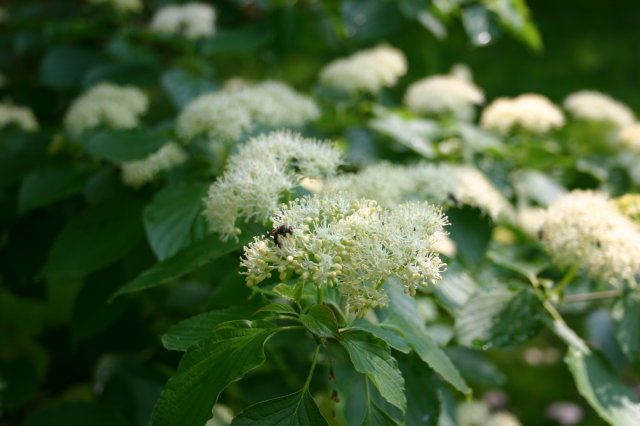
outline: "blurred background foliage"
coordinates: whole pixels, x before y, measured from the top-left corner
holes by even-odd
[[[0,70],[11,83],[0,89],[0,97],[32,107],[44,131],[32,137],[36,147],[51,141],[72,98],[101,79],[140,86],[151,94],[151,110],[144,120],[152,124],[172,119],[179,107],[195,94],[221,86],[229,77],[281,79],[304,91],[314,90],[320,68],[333,59],[383,41],[404,50],[409,62],[409,73],[390,93],[398,100],[410,82],[431,74],[447,72],[455,63],[466,63],[489,98],[531,92],[543,93],[557,102],[576,89],[591,88],[607,92],[640,111],[640,25],[640,2],[628,1],[530,0],[528,5],[534,25],[526,20],[523,1],[477,1],[431,0],[261,1],[233,0],[213,2],[218,13],[216,36],[199,42],[151,39],[145,30],[151,12],[169,1],[146,1],[144,13],[123,16],[110,9],[72,0],[10,1],[1,4],[8,12],[0,26]],[[100,265],[83,281],[67,276],[44,280],[41,272],[50,248],[67,216],[77,213],[83,204],[72,198],[63,208],[39,210],[21,216],[15,211],[16,183],[42,157],[37,148],[20,164],[4,158],[0,164],[1,187],[9,189],[0,193],[0,262],[2,290],[0,294],[0,425],[71,424],[146,425],[152,408],[178,355],[163,349],[158,337],[177,321],[201,311],[203,299],[208,308],[219,307],[246,296],[238,279],[236,258],[218,260],[197,273],[204,277],[216,276],[220,285],[213,290],[194,279],[108,304],[104,301],[119,287],[153,263],[153,254],[142,237],[143,229],[131,224],[126,256],[111,266]],[[527,348],[491,354],[502,373],[462,351],[454,357],[479,396],[498,386],[509,396],[509,407],[527,425],[558,424],[544,419],[544,410],[553,401],[568,400],[579,403],[585,412],[584,425],[604,424],[578,396],[570,375],[557,361],[561,354],[548,355],[556,360],[524,368]],[[114,177],[105,172],[93,177],[90,185],[82,187],[86,174],[80,169],[81,183],[67,182],[87,197],[112,189]],[[546,332],[527,345],[533,347],[558,347],[557,340]],[[252,379],[257,390],[253,398],[272,396],[260,374]],[[607,324],[595,321],[592,329],[580,334],[604,338]],[[304,367],[287,358],[283,362],[304,377]],[[153,194],[145,188],[138,197],[148,203]]]

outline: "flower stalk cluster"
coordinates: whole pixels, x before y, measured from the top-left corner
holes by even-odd
[[[541,230],[542,240],[555,263],[562,268],[581,268],[591,277],[611,282],[615,284],[627,280],[632,280],[640,270],[640,229],[637,224],[624,215],[615,204],[610,201],[605,193],[583,190],[575,190],[559,198],[549,209]]]
[[[65,124],[71,135],[78,136],[83,132],[103,125],[116,129],[129,129],[138,126],[140,117],[148,110],[148,99],[144,92],[133,86],[120,86],[109,83],[101,83],[94,86],[75,100],[67,112],[65,119]]]
[[[14,125],[27,132],[35,132],[39,128],[38,123],[33,113],[30,108],[4,103],[0,103],[0,129],[2,129]]]
[[[185,140],[190,140],[200,135],[205,135],[212,139],[224,142],[237,140],[245,133],[250,131],[257,126],[267,126],[272,128],[285,127],[300,127],[319,116],[319,109],[316,103],[310,98],[296,92],[286,84],[274,81],[269,81],[254,85],[243,85],[238,88],[232,88],[219,92],[209,93],[202,95],[190,102],[179,116],[177,128],[178,134]]]
[[[211,229],[221,234],[222,239],[236,238],[240,231],[236,224],[238,219],[266,221],[281,202],[284,195],[292,192],[300,183],[303,178],[318,178],[332,175],[342,162],[342,153],[331,143],[305,138],[289,131],[277,131],[257,136],[241,146],[237,153],[230,157],[224,174],[210,187],[208,196],[205,200],[205,216],[209,221]]]
[[[467,205],[479,208],[495,220],[511,220],[513,215],[513,207],[487,178],[478,170],[472,166],[442,163],[437,164],[423,163],[408,166],[391,164],[382,162],[365,168],[358,173],[338,175],[326,181],[323,190],[328,192],[343,191],[353,196],[375,200],[385,207],[390,207],[408,201],[427,201],[441,205]]]
[[[179,35],[192,40],[206,37],[215,33],[216,10],[207,3],[193,2],[180,5],[169,5],[162,8],[156,12],[151,21],[150,27],[153,32],[164,35]]]
[[[350,311],[362,317],[368,309],[388,305],[388,298],[381,287],[389,278],[396,277],[402,283],[405,292],[414,296],[418,288],[436,284],[446,266],[433,248],[442,233],[447,220],[439,208],[426,203],[406,203],[390,208],[386,208],[371,200],[355,199],[339,192],[309,197],[304,197],[283,205],[272,216],[273,229],[288,229],[275,241],[258,236],[246,247],[241,265],[245,268],[247,286],[254,286],[277,273],[279,278],[284,281],[294,276],[303,281],[312,283],[320,288],[334,285],[346,300]]]
[[[447,114],[461,118],[470,118],[473,114],[473,106],[484,103],[484,95],[482,91],[470,81],[464,79],[453,75],[435,75],[420,80],[410,85],[405,95],[404,102],[408,108],[418,114],[431,115]]]
[[[155,152],[142,159],[128,162],[122,164],[122,178],[124,183],[129,186],[138,187],[154,180],[162,172],[173,168],[186,162],[188,157],[184,150],[178,145],[174,143],[168,143]]]
[[[320,75],[320,82],[324,85],[348,93],[366,92],[375,93],[386,87],[392,87],[407,71],[407,65],[405,56],[400,50],[384,45],[360,51],[346,58],[337,59],[323,68]]]
[[[632,125],[635,121],[634,115],[630,108],[624,104],[603,93],[592,90],[582,90],[569,95],[564,101],[564,107],[574,117],[585,121],[607,123],[617,128],[623,128]]]
[[[496,99],[483,110],[480,121],[481,126],[486,129],[495,131],[503,135],[507,135],[516,130],[520,129],[535,134],[542,134],[563,126],[565,122],[564,113],[547,98],[538,94],[525,94],[512,98],[503,97]]]

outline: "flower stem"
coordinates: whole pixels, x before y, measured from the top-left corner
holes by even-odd
[[[323,304],[323,290],[322,286],[318,286],[317,289],[317,304]]]
[[[316,345],[316,346],[312,362],[312,364],[309,371],[308,376],[305,382],[304,387],[305,390],[308,390],[316,365],[319,352],[321,345]]]
[[[578,265],[575,265],[569,269],[561,281],[551,290],[551,294],[556,295],[560,295],[563,291],[566,286],[575,278],[579,269]]]
[[[603,299],[619,297],[623,292],[620,290],[608,290],[610,291],[595,292],[578,294],[568,295],[564,298],[564,302],[568,303],[573,302],[577,302]]]

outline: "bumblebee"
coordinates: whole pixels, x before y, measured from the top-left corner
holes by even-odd
[[[286,225],[282,225],[265,234],[263,238],[273,238],[274,242],[280,248],[282,243],[281,239],[289,235],[293,234],[293,230],[290,226]]]

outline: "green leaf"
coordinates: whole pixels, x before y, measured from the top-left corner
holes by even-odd
[[[142,206],[138,200],[123,197],[98,205],[90,207],[80,214],[71,218],[58,236],[50,252],[45,268],[45,273],[49,275],[83,275],[106,266],[127,254],[140,240],[142,236],[142,224],[140,219]]]
[[[154,406],[160,395],[166,381],[166,376],[159,371],[155,365],[132,355],[126,355],[104,354],[95,363],[92,385],[94,389],[100,389],[99,400],[108,403],[112,407],[127,417],[129,426],[148,426]]]
[[[211,410],[221,392],[230,384],[240,379],[247,373],[262,364],[265,360],[264,345],[267,340],[278,331],[277,327],[265,321],[232,321],[218,325],[204,345],[186,353],[181,362],[177,373],[170,378],[154,410],[151,422],[151,426],[202,426],[211,416]]]
[[[292,314],[299,315],[296,311],[292,306],[285,303],[271,303],[257,310],[256,313],[281,314]]]
[[[491,43],[496,35],[495,23],[493,22],[493,18],[486,8],[483,5],[477,4],[466,5],[462,10],[462,20],[464,28],[472,44],[476,46],[483,46]]]
[[[127,426],[129,423],[114,411],[105,406],[94,403],[73,403],[67,402],[48,407],[36,413],[29,418],[24,426],[46,426],[53,425],[76,426],[84,426],[88,425],[97,426]]]
[[[44,139],[41,132],[36,134],[19,131],[10,131],[4,130],[0,142],[0,189],[13,185],[21,181],[28,173],[37,168],[50,164],[51,157],[47,149],[49,141]]]
[[[172,69],[165,72],[162,76],[162,86],[169,95],[177,109],[181,109],[192,100],[203,93],[212,92],[219,88],[216,84],[206,79],[196,75],[191,74],[181,69]]]
[[[123,315],[127,307],[127,299],[116,301],[112,303],[106,302],[121,281],[122,275],[117,268],[108,268],[104,270],[89,276],[75,298],[71,324],[71,335],[74,342],[78,342],[82,340],[95,335],[103,330]],[[66,288],[68,282],[64,282]]]
[[[50,204],[81,192],[88,174],[86,168],[76,164],[65,164],[67,165],[50,166],[35,170],[28,174],[22,183],[18,197],[19,212],[23,213]]]
[[[358,330],[345,330],[342,334],[344,339],[340,343],[347,351],[356,371],[366,375],[374,384],[385,400],[402,410],[403,414],[406,410],[406,397],[404,393],[404,380],[395,359],[391,355],[389,347],[385,342],[369,333]]]
[[[273,42],[274,36],[274,32],[272,27],[264,24],[255,24],[229,30],[223,30],[216,32],[215,37],[211,37],[204,41],[202,45],[204,55],[224,53],[235,53],[233,54],[256,52]]]
[[[397,28],[405,22],[399,7],[395,2],[387,2],[375,0],[345,0],[340,3],[340,10],[346,32],[349,36],[349,38],[362,43],[385,38],[392,34]]]
[[[348,329],[366,331],[383,340],[391,347],[403,353],[409,353],[411,349],[402,336],[394,330],[379,324],[374,324],[363,318],[361,319],[357,319],[350,324],[349,325]]]
[[[470,394],[471,390],[451,361],[429,334],[419,315],[415,299],[408,295],[403,293],[401,288],[397,283],[393,283],[387,287],[391,298],[390,309],[391,313],[382,324],[400,333],[423,361],[461,392]]]
[[[430,1],[428,0],[399,0],[398,5],[400,10],[404,16],[409,19],[415,19],[419,13],[427,9],[429,5]]]
[[[308,391],[304,389],[289,395],[258,403],[247,408],[240,413],[233,419],[232,426],[273,426],[277,425],[302,426],[328,425]]]
[[[88,88],[100,82],[106,81],[121,85],[148,86],[158,80],[157,71],[151,65],[138,63],[112,63],[110,64],[103,64],[93,67],[84,74],[83,83],[84,88]]]
[[[300,315],[300,319],[303,325],[306,327],[308,331],[321,337],[339,337],[338,324],[336,318],[332,310],[327,305],[313,305],[308,312]]]
[[[98,56],[94,51],[75,46],[57,46],[48,52],[44,57],[40,65],[40,81],[44,85],[54,89],[71,89],[79,86],[85,71],[98,62]]]
[[[527,6],[525,0],[484,0],[485,5],[492,11],[498,15],[502,24],[515,36],[530,47],[533,51],[541,51],[543,46],[541,37],[537,28],[531,20],[529,16],[529,11]]]
[[[150,245],[159,260],[166,259],[204,236],[206,232],[206,226],[204,218],[201,214],[202,208],[202,199],[206,194],[208,185],[197,183],[168,186],[157,193],[153,200],[144,210],[143,220]]]
[[[234,306],[226,308],[209,311],[181,321],[171,327],[162,337],[162,343],[167,350],[185,351],[195,346],[209,337],[216,326],[224,322],[235,320],[248,319],[256,312],[257,307],[253,305],[245,305],[241,306]]]
[[[548,206],[561,196],[565,194],[567,190],[548,175],[535,170],[521,170],[515,176],[515,189],[521,196],[534,201],[543,206]]]
[[[537,275],[548,266],[550,262],[546,259],[543,259],[535,261],[523,260],[515,257],[512,248],[502,250],[492,249],[487,254],[489,259],[496,264],[510,270],[518,273],[524,276],[532,283],[537,283],[538,281]]]
[[[400,356],[398,359],[399,365],[405,379],[405,383],[407,399],[407,412],[405,418],[405,425],[415,425],[434,426],[438,425],[440,410],[440,399],[438,393],[441,383],[433,371],[425,363],[413,356]]]
[[[574,377],[579,392],[602,418],[613,426],[637,426],[640,422],[640,405],[635,394],[626,386],[619,379],[610,369],[603,359],[594,352],[581,350],[580,348],[571,346],[568,351],[565,361]]]
[[[609,310],[605,308],[599,308],[589,313],[584,319],[585,337],[593,346],[598,348],[612,366],[617,371],[628,365],[628,360],[617,341],[614,326],[614,321]]]
[[[543,310],[542,305],[536,295],[526,287],[518,290],[510,290],[506,288],[479,289],[460,312],[456,319],[456,333],[458,342],[464,346],[488,348],[511,348],[526,342],[537,334],[541,327],[541,314]]]
[[[400,424],[376,404],[370,401],[367,407],[367,410],[360,426],[399,426]]]
[[[465,393],[471,393],[470,389],[454,365],[443,350],[438,346],[422,324],[419,326],[394,312],[385,320],[384,324],[402,334],[409,345],[413,348],[420,358],[443,377],[447,381],[453,385],[459,391]]]
[[[477,209],[466,206],[462,208],[453,208],[447,210],[447,215],[451,223],[449,230],[451,238],[456,243],[457,251],[457,257],[468,267],[476,269],[484,259],[486,250],[491,239],[492,228],[490,218]]]
[[[93,155],[113,162],[120,163],[140,159],[156,151],[170,139],[167,136],[154,131],[137,128],[129,130],[107,130],[95,132],[89,135],[87,139],[81,141],[81,144],[87,152]]]
[[[143,272],[135,279],[119,289],[112,297],[112,299],[120,295],[144,290],[158,286],[168,282],[193,271],[218,258],[240,248],[251,240],[251,235],[259,234],[260,232],[251,233],[245,230],[244,236],[238,241],[220,242],[218,235],[210,235],[183,249],[174,255],[159,262]]]
[[[629,291],[615,305],[612,311],[612,316],[614,320],[614,324],[615,336],[623,352],[628,359],[635,363],[640,362],[640,330],[637,325],[640,324],[640,294],[636,291]]]
[[[443,273],[441,282],[436,285],[432,290],[441,304],[452,313],[455,314],[465,305],[473,293],[477,292],[478,286],[469,273],[460,267],[459,264],[452,265]]]
[[[494,364],[487,360],[483,353],[466,348],[460,347],[449,347],[445,350],[447,355],[458,369],[464,378],[473,385],[485,387],[499,387],[505,384],[507,378],[505,374],[497,368]]]

